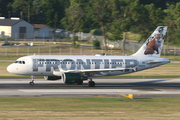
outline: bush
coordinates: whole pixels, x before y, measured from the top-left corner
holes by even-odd
[[[78,36],[75,36],[75,41],[78,41]]]
[[[80,44],[76,43],[75,44],[75,48],[79,48],[80,46]],[[71,47],[73,47],[73,44],[71,44]]]
[[[98,29],[94,29],[90,31],[90,34],[98,35],[102,35],[102,31]]]
[[[130,27],[130,32],[133,33],[139,33],[139,31],[140,31],[138,27],[133,25],[133,26]]]
[[[75,48],[79,48],[80,46],[80,44],[76,43],[75,44]]]
[[[93,29],[86,29],[82,32],[87,33],[91,33],[89,32]]]
[[[92,42],[95,49],[100,49],[100,41],[98,40],[93,40]]]

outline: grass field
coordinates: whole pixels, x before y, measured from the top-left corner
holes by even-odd
[[[55,55],[90,55],[101,54],[105,53],[109,55],[120,55],[125,54],[130,55],[133,53],[126,50],[124,54],[120,48],[109,49],[108,51],[105,51],[104,47],[102,47],[99,49],[95,49],[92,47],[86,47],[74,48],[69,45],[65,45],[57,44],[59,45],[43,46],[45,45],[31,47],[27,46],[28,47],[15,46],[17,47],[5,47],[7,46],[0,47],[0,56],[17,56],[34,55],[32,54],[36,53],[36,55],[50,55],[48,54]]]
[[[57,120],[61,119],[70,120],[85,120],[83,119],[90,120],[121,120],[119,119],[126,120],[162,120],[166,119],[169,120],[175,119],[179,119],[180,115],[180,98],[137,98],[133,99],[123,98],[114,98],[110,97],[106,98],[102,97],[95,98],[91,98],[86,98],[0,98],[0,119],[5,120],[30,120],[34,119],[39,120]]]

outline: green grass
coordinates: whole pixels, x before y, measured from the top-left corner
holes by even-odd
[[[165,58],[176,61],[180,61],[180,54],[179,56],[177,55],[163,55],[160,57]]]
[[[14,61],[19,58],[24,56],[0,56],[0,60],[14,60]]]
[[[129,32],[128,31],[126,38],[128,40],[130,40],[139,41],[141,37],[141,35]]]
[[[136,119],[140,120],[149,119],[179,119],[180,115],[180,98],[137,98],[133,99],[123,98],[103,98],[105,97],[97,98],[88,97],[84,98],[0,98],[0,119],[37,119],[35,120],[44,119],[67,119],[67,120],[71,119],[75,120],[76,119],[83,119],[90,120],[95,119],[99,120],[100,119],[104,120],[113,119]]]

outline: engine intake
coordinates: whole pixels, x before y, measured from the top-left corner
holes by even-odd
[[[52,80],[52,81],[61,79],[61,76],[45,76],[43,77],[47,80]]]

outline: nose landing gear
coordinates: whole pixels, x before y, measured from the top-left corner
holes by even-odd
[[[34,84],[34,78],[35,78],[32,74],[30,77],[32,81],[29,82],[29,85],[33,86]]]

